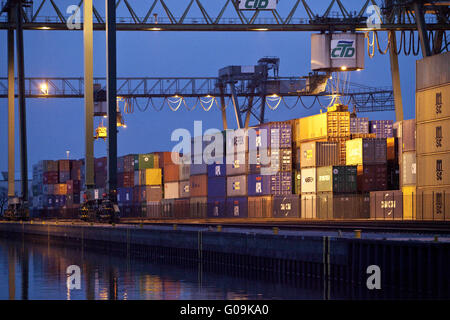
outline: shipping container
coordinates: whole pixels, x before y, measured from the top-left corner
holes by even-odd
[[[94,171],[97,172],[103,171],[106,172],[107,168],[107,157],[102,157],[100,158],[95,158],[94,161]]]
[[[302,194],[305,193],[315,193],[317,189],[317,185],[316,176],[317,170],[314,166],[314,168],[303,168],[301,171],[301,188]]]
[[[267,141],[268,143],[266,148],[276,148],[280,149],[287,148],[292,148],[292,130],[290,121],[281,121],[279,122],[274,122],[266,123],[261,125],[261,129],[266,129],[267,135]],[[264,146],[261,147],[264,148]]]
[[[133,188],[118,188],[117,191],[117,199],[118,203],[125,204],[131,204],[133,201]]]
[[[210,218],[222,218],[226,216],[226,202],[225,198],[212,198],[208,197],[207,208],[207,217]],[[223,179],[225,178],[220,178]]]
[[[293,190],[292,189],[292,176],[291,172],[280,172],[278,173],[270,176],[271,182],[270,181],[271,193],[273,195],[285,195],[292,194]]]
[[[228,176],[227,179],[227,196],[230,197],[237,197],[246,196],[247,194],[247,176],[245,175],[242,175],[238,176]]]
[[[208,177],[205,173],[204,175],[199,175],[191,176],[190,179],[190,188],[189,186],[190,193],[190,197],[205,197],[207,196],[208,186]]]
[[[401,148],[403,153],[404,152],[415,151],[416,149],[416,126],[415,119],[408,119],[410,120],[406,120],[402,121],[402,135],[401,133],[402,143]]]
[[[326,112],[327,118],[327,138],[334,137],[350,137],[350,113],[347,111]]]
[[[273,197],[271,196],[258,196],[256,197],[248,197],[248,217],[251,218],[267,218],[272,217],[273,207]]]
[[[388,161],[387,164],[387,190],[399,190],[400,186],[400,177],[399,166],[398,162],[392,161]]]
[[[162,209],[161,212],[161,217],[164,218],[173,218],[174,216],[174,208],[175,200],[173,199],[162,199],[161,202]]]
[[[196,164],[192,163],[190,169],[190,174],[191,176],[196,175],[204,175],[208,173],[207,168],[207,164]]]
[[[226,216],[232,218],[230,217],[237,218],[247,218],[248,216],[248,198],[246,197],[228,197],[226,200]]]
[[[412,219],[412,220],[416,219],[417,205],[416,199],[417,197],[417,193],[416,186],[403,186],[402,188],[403,200],[403,218],[406,219]]]
[[[58,169],[60,172],[62,171],[66,172],[71,170],[70,161],[71,160],[58,160]]]
[[[238,129],[234,130],[230,129],[226,129],[224,135],[225,135],[226,145],[226,154],[245,153],[248,151],[248,129]]]
[[[177,182],[171,182],[169,183],[164,183],[164,199],[174,199],[179,198],[179,183]]]
[[[337,164],[340,165],[345,165],[346,163],[346,141],[350,140],[349,139],[349,137],[330,137],[329,139],[328,137],[328,142],[335,143],[339,144],[338,145],[338,159],[339,157]]]
[[[162,214],[161,215],[162,207],[161,202],[159,201],[149,201],[151,202],[147,202],[145,206],[142,206],[143,216],[144,217],[146,218],[157,219],[161,218]]]
[[[48,172],[44,172],[43,177],[43,183],[46,184],[57,184],[59,179],[57,171],[46,171]]]
[[[417,220],[435,220],[439,221],[446,220],[446,221],[450,220],[450,192],[448,187],[433,187],[429,188],[418,188],[416,201],[417,205]]]
[[[402,186],[413,185],[417,184],[416,183],[416,152],[412,151],[410,152],[405,152],[402,154],[401,169],[401,175],[400,173],[401,180],[400,182]]]
[[[303,168],[321,166],[337,165],[340,164],[339,155],[339,148],[338,143],[332,142],[307,142],[301,144],[300,149],[300,167]]]
[[[168,163],[164,165],[163,172],[163,180],[165,183],[170,182],[175,182],[179,181],[179,170],[180,172],[179,166],[175,164],[170,164]]]
[[[442,153],[444,154],[424,155],[417,155],[417,187],[432,186],[450,186],[450,153]]]
[[[248,153],[238,153],[234,154],[227,154],[226,163],[226,172],[227,176],[231,176],[240,175],[246,174],[248,171]]]
[[[447,120],[442,120],[425,123],[417,125],[417,154],[421,155],[423,154],[443,152],[450,152],[450,119],[445,119]]]
[[[337,194],[333,196],[333,219],[368,219],[370,216],[370,198],[369,194]]]
[[[358,192],[367,192],[374,191],[387,190],[387,165],[366,165],[362,166],[357,166],[357,176]]]
[[[370,218],[378,220],[401,219],[403,218],[403,196],[401,190],[395,190],[393,191],[386,191],[370,192]]]
[[[388,138],[393,137],[393,120],[372,120],[370,121],[369,122],[369,132],[371,133],[375,133],[377,138]]]
[[[266,167],[271,171],[275,173],[279,171],[285,172],[290,171],[288,172],[292,171],[292,150],[290,149],[271,149],[270,152],[270,165],[268,166],[262,165],[262,167]]]
[[[180,181],[179,184],[179,197],[182,198],[189,198],[190,196],[190,181],[188,180],[184,180],[186,181]]]
[[[387,150],[386,139],[355,139],[346,141],[346,164],[349,165],[374,164],[385,164],[387,160]]]
[[[323,139],[327,137],[327,113],[323,113],[311,116],[298,119],[298,125],[297,123],[298,129],[296,139],[296,141],[305,141],[312,140]]]
[[[416,123],[418,124],[427,121],[434,120],[438,120],[450,117],[450,83],[449,83],[425,90],[416,92]]]
[[[190,164],[180,164],[179,167],[179,177],[180,181],[184,180],[188,180],[190,177]]]
[[[162,174],[161,169],[157,168],[151,168],[153,169],[149,169],[139,170],[141,178],[140,179],[140,185],[162,185]]]
[[[189,218],[190,212],[190,200],[188,199],[176,199],[174,203],[174,214],[175,218]]]
[[[394,161],[398,162],[399,153],[398,138],[396,137],[386,138],[387,150],[387,160],[390,161]]]
[[[306,219],[313,219],[317,218],[316,211],[317,213],[317,197],[316,193],[303,193],[302,191],[300,202],[300,206],[301,218]]]
[[[225,198],[227,194],[227,184],[226,177],[209,177],[208,180],[208,190],[207,194],[208,198],[210,197]]]
[[[207,216],[207,197],[191,197],[190,200],[190,213],[189,217],[192,218],[206,218]]]
[[[70,181],[70,171],[59,171],[59,182],[62,183],[66,183],[69,179]]]
[[[269,175],[251,174],[247,177],[248,182],[247,187],[248,195],[251,196],[270,195],[271,193],[271,176]]]
[[[180,164],[181,160],[180,159],[180,154],[177,152],[173,152],[168,151],[164,152],[155,152],[155,153],[158,157],[159,168],[163,169],[168,165],[172,166]]]
[[[357,192],[357,166],[329,166],[325,167],[318,167],[316,172],[317,180],[317,192],[323,192],[346,193],[352,193]]]
[[[297,195],[285,195],[281,196],[273,196],[273,217],[278,218],[289,218],[300,217],[300,197]]]
[[[365,134],[369,133],[369,121],[367,117],[363,117],[359,118],[358,117],[354,118],[350,118],[350,133],[353,134]]]
[[[256,150],[250,150],[247,157],[248,161],[248,173],[251,174],[261,174],[261,169],[264,168],[264,172],[266,172],[274,170],[276,168],[271,168],[272,161],[270,153],[271,152],[267,149],[260,149]],[[278,159],[277,161],[274,161],[274,163],[278,163]]]
[[[213,163],[215,164],[210,164],[207,166],[208,176],[209,177],[225,177],[226,175],[226,165],[224,160],[222,164]]]
[[[420,90],[450,82],[450,55],[449,51],[444,53],[438,54],[422,58],[416,61],[416,74],[421,76],[416,76],[416,90]],[[450,101],[448,98],[446,102]]]
[[[78,180],[68,180],[67,183],[67,193],[70,194],[79,194],[81,190],[80,181]]]
[[[300,195],[301,193],[301,171],[299,170],[295,170],[293,173],[293,188],[294,194]]]
[[[149,153],[147,154],[139,154],[137,159],[138,163],[136,165],[136,157],[135,159],[134,168],[135,170],[140,169],[138,170],[150,169],[154,169],[159,168],[159,158],[157,154],[153,154]]]
[[[140,197],[139,202],[153,202],[162,200],[163,196],[163,188],[160,186],[141,186],[140,188],[139,186]]]

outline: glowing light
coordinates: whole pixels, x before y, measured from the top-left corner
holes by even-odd
[[[47,27],[45,26],[38,29],[45,30],[50,30],[50,27]]]
[[[256,29],[252,29],[252,31],[267,31],[270,29],[266,28],[254,28]]]
[[[362,69],[361,68],[357,68],[356,71],[361,71]]]
[[[154,31],[160,31],[164,29],[160,28],[150,28],[147,30]]]
[[[107,118],[107,115],[102,116],[105,118]]]
[[[347,70],[347,67],[346,66],[342,66],[341,69],[343,71]]]
[[[275,98],[279,97],[278,96],[277,94],[273,94],[271,95],[270,96],[270,97]]]
[[[45,83],[42,83],[40,86],[41,93],[45,95],[48,95],[48,85],[45,81]]]
[[[127,125],[125,124],[121,127],[126,128],[127,128]]]
[[[329,78],[331,81],[332,77],[332,76],[330,76]]]

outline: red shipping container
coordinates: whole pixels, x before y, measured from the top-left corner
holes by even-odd
[[[80,185],[81,185],[79,180],[68,180],[67,183],[67,193],[70,194],[79,194],[80,192]]]
[[[178,164],[181,162],[180,158],[179,153],[165,152],[155,152],[155,154],[157,154],[159,158],[159,168],[164,168],[168,165],[173,165]],[[174,158],[176,162],[174,162],[172,158]]]
[[[166,164],[163,171],[163,175],[164,183],[171,182],[175,182],[179,181],[179,165],[170,164]]]
[[[124,172],[123,175],[123,187],[130,188],[134,187],[134,172]]]
[[[387,190],[388,186],[387,185],[387,165],[362,165],[364,166],[359,165],[357,168],[357,175],[358,191],[363,192],[378,191]]]
[[[60,172],[65,171],[70,171],[71,167],[70,169],[70,160],[59,160],[58,163],[58,167]]]
[[[44,172],[43,179],[43,183],[46,184],[56,184],[58,183],[58,179],[59,177],[58,172],[54,171],[52,172]]]
[[[106,184],[107,176],[106,172],[95,172],[95,184],[97,188],[102,188],[106,187]]]
[[[70,181],[70,171],[59,171],[59,182],[62,183],[66,183],[69,179]]]

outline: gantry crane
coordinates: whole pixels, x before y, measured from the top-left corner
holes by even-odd
[[[86,143],[86,184],[88,188],[93,186],[93,142],[92,138],[93,124],[93,77],[92,40],[93,30],[107,30],[107,93],[108,115],[110,119],[116,119],[116,30],[175,31],[299,31],[322,32],[387,31],[390,35],[389,52],[397,121],[403,118],[395,31],[419,32],[423,56],[439,53],[445,40],[445,49],[449,50],[444,31],[449,30],[449,10],[447,1],[394,0],[357,2],[358,7],[346,8],[340,0],[332,0],[324,13],[314,12],[310,7],[307,0],[296,0],[284,11],[275,9],[269,10],[239,10],[239,0],[220,0],[221,9],[217,15],[212,15],[210,9],[199,0],[185,1],[186,6],[181,17],[175,17],[165,0],[151,0],[144,12],[138,14],[128,0],[122,0],[123,6],[119,6],[121,1],[105,0],[106,8],[104,18],[93,5],[92,0],[80,0],[79,5],[68,17],[62,14],[59,1],[47,1],[3,0],[1,3],[0,28],[8,31],[8,104],[9,116],[8,145],[9,195],[14,195],[14,103],[14,28],[17,32],[18,80],[19,90],[19,114],[21,157],[22,201],[26,205],[28,199],[27,174],[26,118],[23,58],[23,29],[32,30],[84,30],[84,63],[85,67],[84,82]],[[108,156],[108,187],[114,194],[116,187],[116,164],[117,158],[116,121],[109,121]],[[369,27],[367,23],[370,17],[367,11],[370,5],[377,5],[381,12],[379,19],[380,24],[376,27]],[[436,32],[432,49],[429,44],[427,32]],[[201,13],[201,17],[192,17],[191,11],[195,4]],[[53,11],[53,16],[44,16],[45,5],[49,5],[49,10]],[[225,12],[230,8],[234,17],[224,17]],[[79,20],[81,3],[84,11],[83,21]],[[116,19],[116,11],[127,15]],[[302,17],[297,17],[300,11],[307,14]],[[335,5],[338,9],[337,14],[332,11]],[[180,7],[180,1],[176,1],[176,5]],[[157,4],[161,8],[157,13]]]

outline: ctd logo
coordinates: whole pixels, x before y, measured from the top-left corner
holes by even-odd
[[[331,40],[331,58],[333,59],[346,58],[354,58],[356,53],[355,42],[354,40]]]
[[[239,3],[239,9],[244,10],[268,9],[271,10],[276,9],[277,0],[241,0]]]

